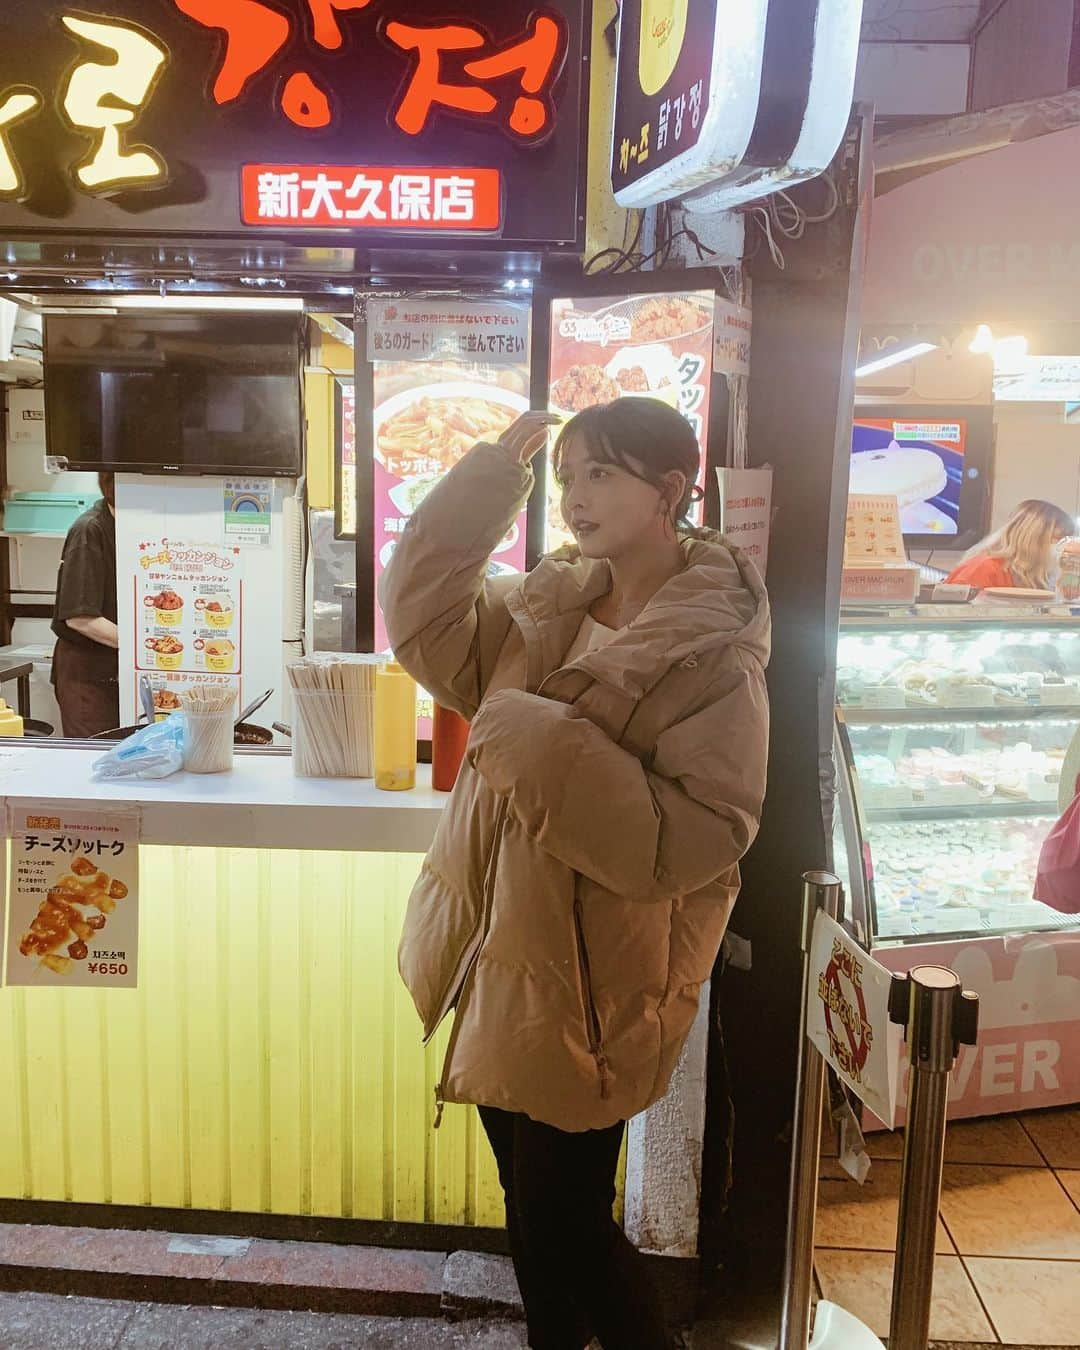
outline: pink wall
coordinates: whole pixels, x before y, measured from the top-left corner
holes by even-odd
[[[875,199],[862,315],[864,324],[937,321],[1022,326],[1041,319],[1070,320],[1080,315],[1080,127],[1008,146],[924,176]]]

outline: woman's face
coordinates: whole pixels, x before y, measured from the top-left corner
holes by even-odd
[[[670,511],[660,491],[617,465],[594,461],[583,438],[574,435],[564,449],[560,465],[563,516],[585,557],[616,559],[630,551],[660,545],[671,538]],[[678,501],[686,487],[683,475],[675,473],[668,476],[671,481],[669,501]]]

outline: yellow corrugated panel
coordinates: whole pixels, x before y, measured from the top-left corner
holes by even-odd
[[[441,1129],[433,1131],[434,1091],[450,1029],[446,1024],[425,1050],[415,1009],[396,972],[396,950],[406,901],[421,860],[415,855],[143,847],[141,854],[140,987],[136,990],[0,989],[0,1163],[0,1194],[7,1197],[494,1226],[503,1223],[502,1195],[486,1139],[473,1109],[447,1106]]]

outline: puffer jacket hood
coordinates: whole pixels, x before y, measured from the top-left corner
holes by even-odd
[[[687,564],[611,642],[568,663],[565,659],[589,607],[612,589],[610,566],[567,548],[546,558],[526,578],[488,577],[487,562],[529,495],[533,475],[495,446],[479,445],[433,490],[410,520],[382,582],[382,602],[396,657],[435,698],[473,721],[466,760],[411,898],[399,950],[399,966],[429,1038],[451,1010],[456,1010],[437,1096],[518,1111],[568,1131],[601,1128],[635,1114],[663,1095],[715,959],[739,885],[738,861],[755,834],[764,789],[768,728],[764,673],[771,623],[765,590],[753,565],[712,530],[688,530],[681,538]]]
[[[664,586],[640,614],[615,640],[591,654],[588,665],[594,676],[627,693],[642,696],[675,663],[718,647],[737,645],[765,665],[770,655],[770,616],[766,592],[759,574],[745,556],[727,544],[720,533],[704,527],[680,531],[687,568]],[[582,612],[611,590],[611,572],[608,562],[584,559],[576,546],[568,546],[548,556],[523,582],[519,591],[524,606],[539,620],[570,612],[580,621]]]

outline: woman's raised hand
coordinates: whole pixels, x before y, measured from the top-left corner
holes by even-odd
[[[560,419],[557,415],[537,410],[531,410],[519,416],[500,437],[498,444],[505,449],[510,458],[524,465],[528,465],[546,444],[549,428],[559,423]]]

